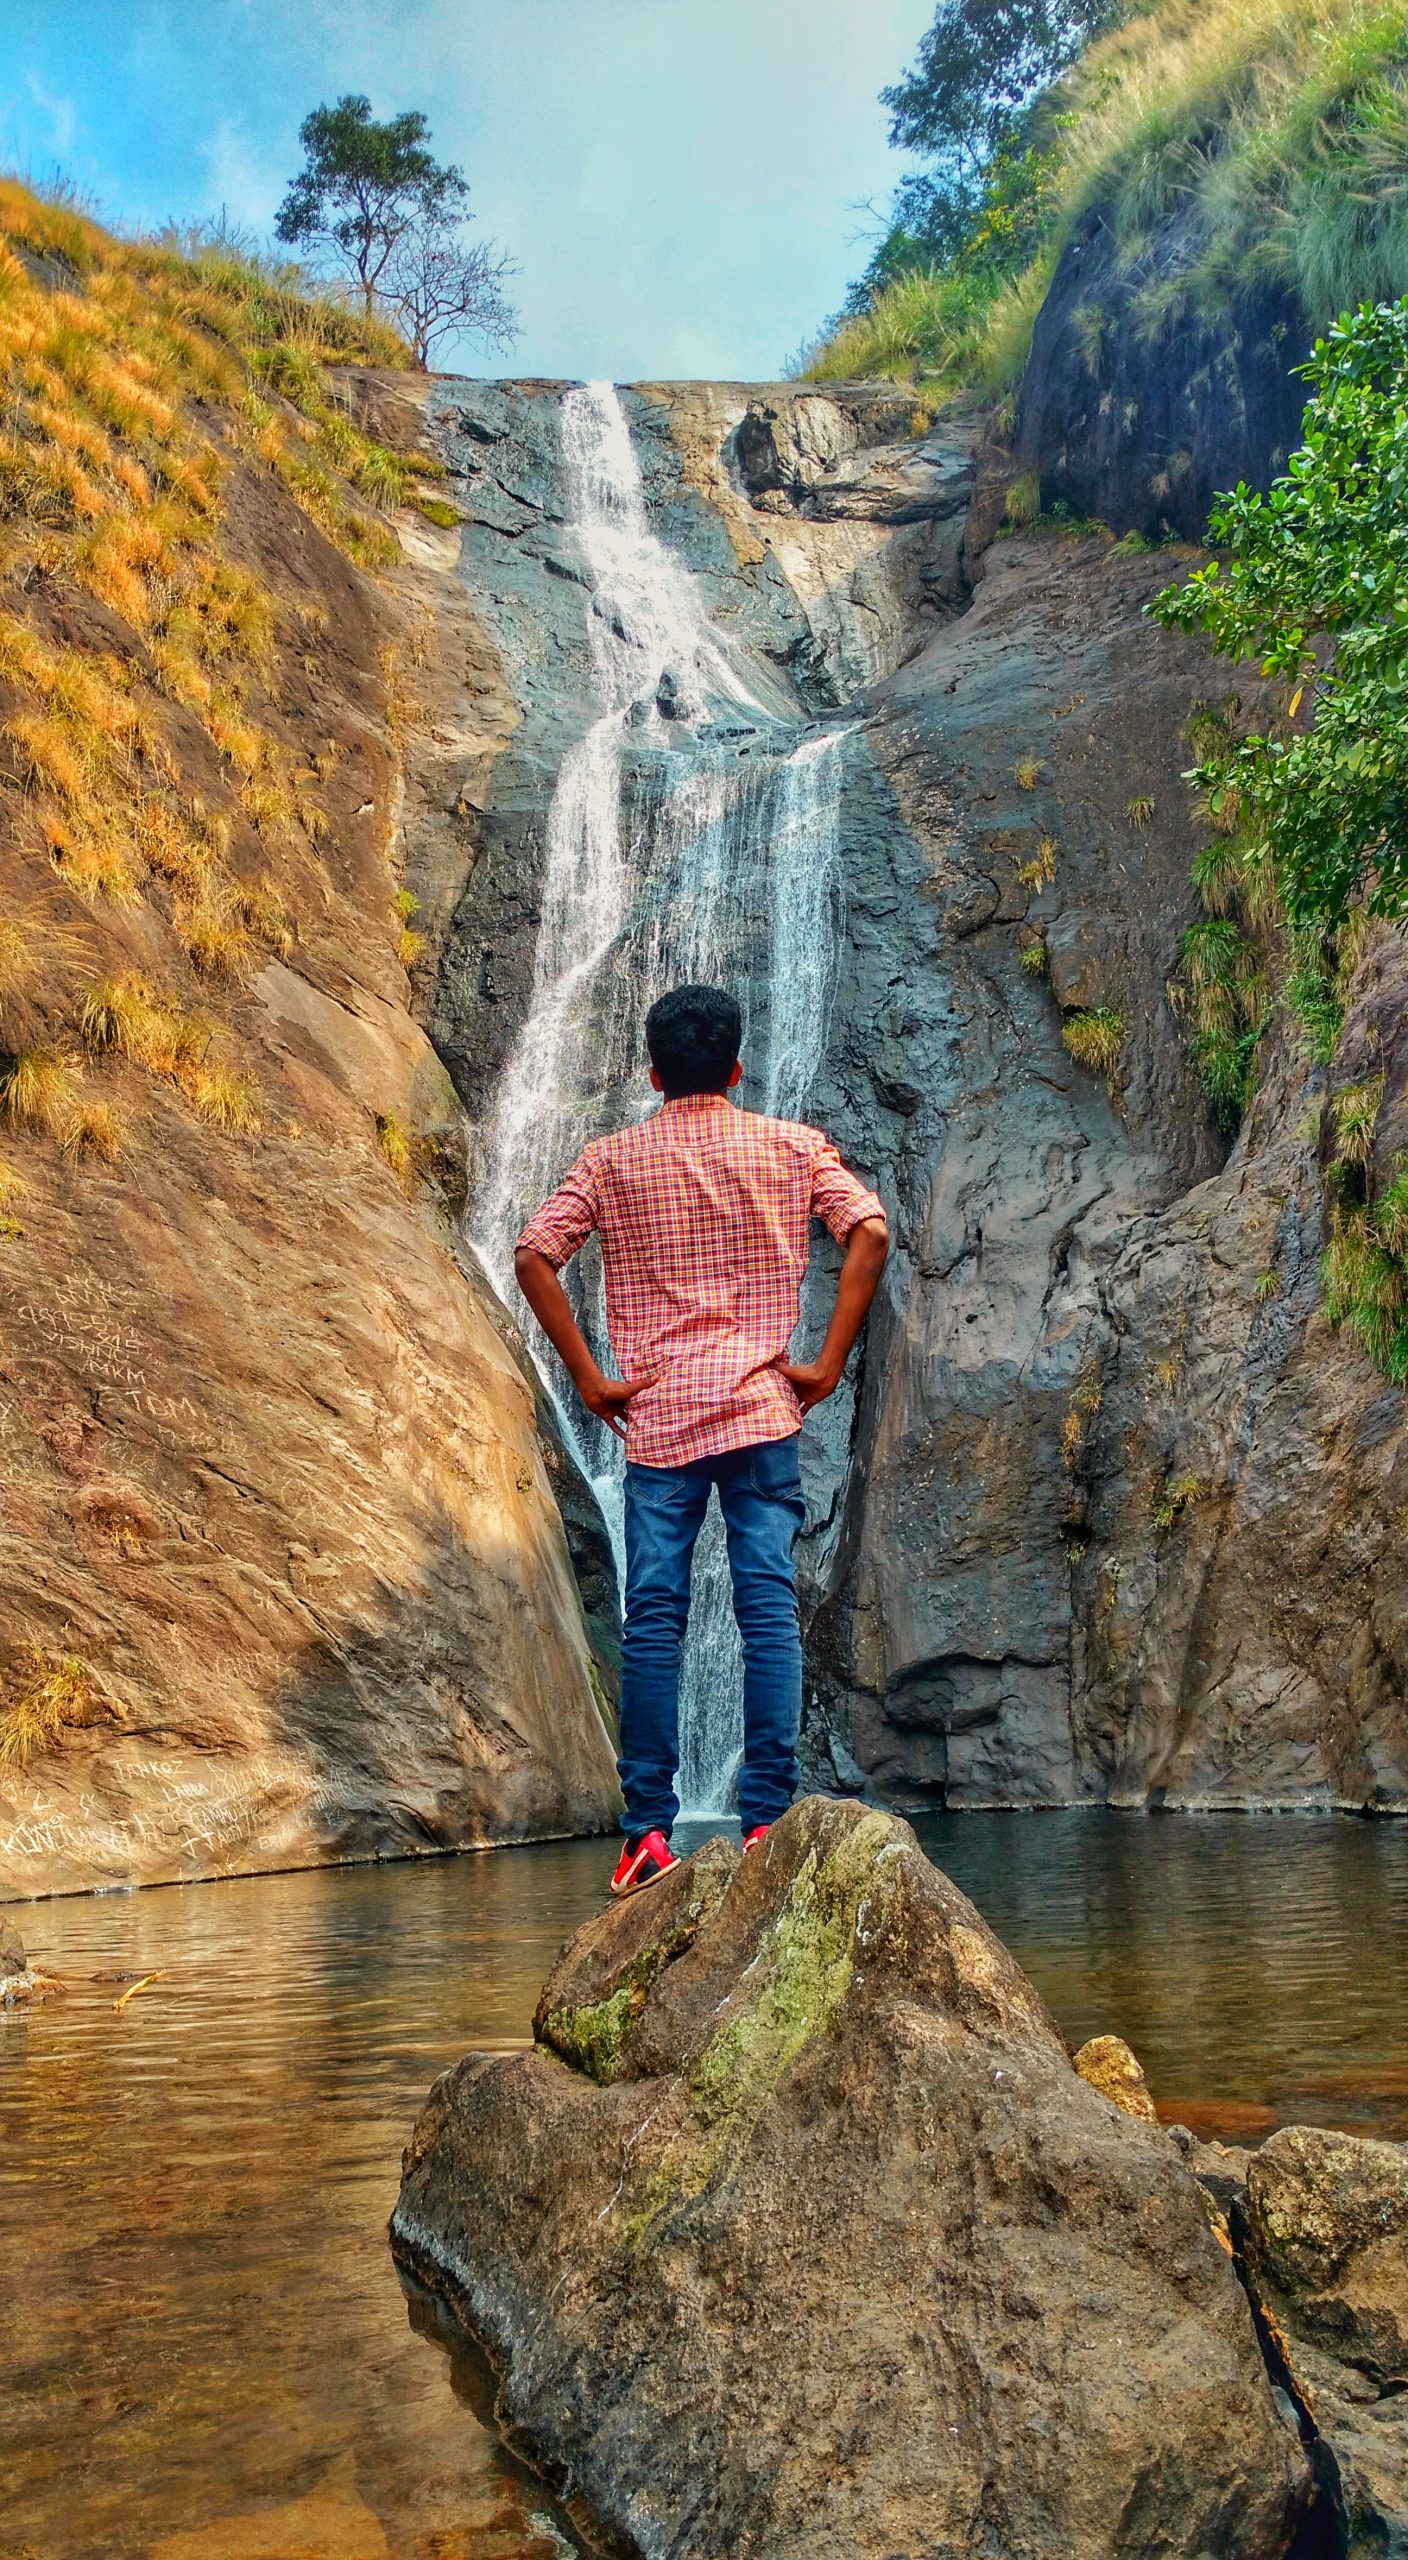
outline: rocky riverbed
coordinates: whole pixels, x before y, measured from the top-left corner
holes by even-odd
[[[1408,2332],[1408,2169],[1400,2146],[1292,2127],[1248,2155],[1157,2124],[1133,2060],[1112,2038],[1072,2059],[1031,1985],[978,1915],[892,1817],[815,1797],[795,1808],[749,1856],[714,1840],[658,1889],[585,1924],[544,1983],[531,2053],[468,2057],[432,2090],[407,2150],[392,2243],[486,2343],[499,2369],[501,2424],[643,2560],[920,2555],[1206,2553],[1238,2560],[1399,2549],[1408,2530],[1399,2418]]]

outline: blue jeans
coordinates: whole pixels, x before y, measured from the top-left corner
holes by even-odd
[[[632,1839],[655,1827],[667,1834],[679,1810],[674,1784],[678,1763],[678,1693],[694,1548],[716,1485],[724,1518],[735,1612],[744,1654],[744,1763],[739,1786],[739,1814],[744,1831],[776,1819],[795,1797],[802,1688],[802,1661],[792,1548],[805,1519],[796,1434],[668,1468],[627,1464],[625,1491],[626,1580],[618,1767],[626,1806],[623,1827]]]

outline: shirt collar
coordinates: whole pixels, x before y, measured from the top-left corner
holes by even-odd
[[[662,1109],[668,1113],[684,1113],[729,1106],[729,1095],[725,1092],[705,1092],[683,1096],[662,1098]]]

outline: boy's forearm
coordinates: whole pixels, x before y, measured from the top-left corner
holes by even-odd
[[[782,1363],[782,1374],[792,1384],[803,1413],[833,1394],[841,1379],[847,1358],[871,1305],[889,1251],[889,1233],[883,1218],[868,1218],[859,1222],[848,1238],[833,1311],[820,1353],[812,1363]]]
[[[621,1439],[626,1437],[626,1411],[635,1396],[653,1381],[647,1378],[611,1379],[603,1373],[577,1323],[557,1272],[544,1255],[522,1246],[515,1253],[515,1277],[549,1342],[562,1360],[584,1405]]]
[[[816,1366],[838,1384],[848,1356],[866,1318],[888,1256],[889,1238],[887,1226],[880,1219],[865,1219],[851,1230],[839,1279],[835,1304]]]
[[[515,1254],[515,1277],[535,1317],[578,1388],[599,1376],[598,1366],[575,1318],[558,1273],[541,1253],[522,1247]]]

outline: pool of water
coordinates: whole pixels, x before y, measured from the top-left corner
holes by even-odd
[[[614,1849],[600,1842],[49,1903],[15,1913],[32,1952],[65,1986],[43,2008],[0,2016],[0,2560],[543,2560],[575,2547],[571,2524],[495,2444],[475,2366],[399,2286],[384,2240],[404,2138],[430,2079],[465,2049],[525,2040],[538,1986],[557,1945],[601,1900]],[[1114,2029],[1135,2044],[1164,2110],[1207,2131],[1253,2134],[1293,2118],[1408,2135],[1408,1827],[1329,1819],[1070,1814],[946,1816],[919,1825],[926,1845],[1022,1957],[1070,2039]],[[123,1989],[147,1972],[160,1975],[115,2013]]]

